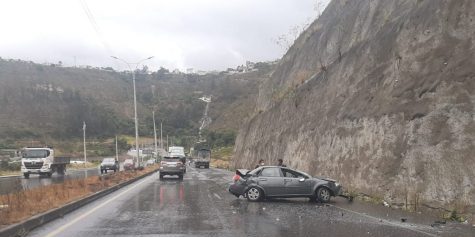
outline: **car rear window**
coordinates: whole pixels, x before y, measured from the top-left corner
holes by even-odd
[[[164,160],[169,161],[177,161],[181,159],[178,157],[164,157]]]

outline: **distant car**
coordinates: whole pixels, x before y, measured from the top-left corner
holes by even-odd
[[[106,173],[107,173],[108,170],[112,170],[115,172],[119,170],[119,162],[114,158],[104,158],[100,165],[101,174]]]
[[[228,191],[237,197],[244,196],[250,201],[259,201],[265,198],[288,198],[307,197],[313,200],[325,203],[329,201],[332,196],[340,196],[342,187],[335,180],[323,178],[315,178],[303,172],[284,167],[276,166],[263,166],[250,171],[241,169],[236,171],[236,174],[233,178],[234,183],[230,185]]]
[[[179,157],[163,157],[162,161],[160,163],[160,167],[159,171],[160,179],[162,179],[166,175],[177,175],[179,179],[183,178],[186,166],[185,165]]]
[[[155,160],[154,159],[151,159],[147,160],[146,164],[148,165],[152,165],[155,164]]]
[[[127,159],[124,161],[123,168],[124,166],[124,170],[134,170],[135,168],[135,163],[133,159]]]

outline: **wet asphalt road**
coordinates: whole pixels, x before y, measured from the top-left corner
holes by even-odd
[[[0,177],[0,195],[14,192],[35,187],[48,185],[56,183],[61,183],[65,180],[72,179],[76,179],[83,178],[87,176],[95,176],[100,175],[100,170],[97,168],[88,168],[90,169],[71,170],[67,170],[66,175],[60,175],[56,173],[49,177],[42,175],[33,174],[27,179],[22,176]]]
[[[450,224],[435,228],[422,220],[418,220],[419,224],[413,223],[418,219],[409,217],[408,222],[402,223],[396,219],[399,213],[394,214],[369,210],[372,214],[367,214],[358,208],[368,209],[365,204],[351,203],[342,198],[336,198],[328,205],[316,204],[303,199],[286,200],[282,199],[252,203],[242,198],[238,199],[227,193],[226,188],[232,177],[232,172],[215,169],[199,169],[189,168],[183,181],[172,178],[160,181],[157,173],[132,184],[67,215],[63,218],[49,223],[31,232],[28,236],[48,237],[59,236],[71,237],[88,236],[232,236],[240,237],[247,236],[271,236],[275,237],[298,236],[350,236],[354,237],[365,236],[475,236],[475,232],[472,227],[459,224]]]

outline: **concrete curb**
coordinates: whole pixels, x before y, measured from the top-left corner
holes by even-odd
[[[58,218],[62,217],[67,214],[79,208],[111,193],[136,181],[146,177],[158,171],[158,169],[151,172],[116,185],[101,191],[97,192],[79,200],[69,203],[61,207],[53,209],[43,213],[33,216],[26,220],[19,223],[10,225],[0,230],[0,237],[19,237],[26,236],[31,230],[49,222]]]

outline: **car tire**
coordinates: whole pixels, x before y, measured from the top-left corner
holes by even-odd
[[[183,180],[183,175],[178,175],[178,178],[181,180]]]
[[[159,177],[160,180],[162,180],[164,176],[165,175],[160,174]]]
[[[322,203],[326,203],[330,201],[331,196],[331,192],[328,188],[324,187],[321,187],[316,190],[316,200],[322,202]]]
[[[249,201],[254,202],[260,201],[263,197],[263,192],[260,188],[256,187],[250,187],[246,192],[246,197]]]
[[[28,179],[30,175],[29,173],[25,173],[23,174],[24,178]]]

